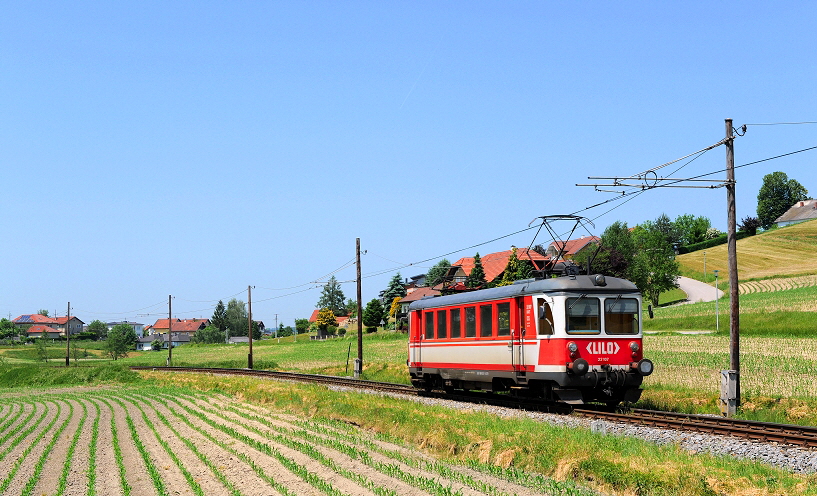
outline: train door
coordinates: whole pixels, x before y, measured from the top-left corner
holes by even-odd
[[[514,301],[514,307],[515,319],[511,334],[511,349],[513,370],[517,372],[525,371],[524,340],[526,332],[524,316],[524,297],[517,297]]]

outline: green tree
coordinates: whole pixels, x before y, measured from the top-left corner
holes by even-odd
[[[98,340],[99,339],[103,338],[107,335],[108,331],[107,325],[103,322],[99,320],[94,320],[86,327],[86,332],[93,332]]]
[[[9,339],[19,334],[17,329],[14,323],[6,318],[2,318],[0,321],[0,339]]]
[[[350,298],[346,301],[345,305],[346,311],[347,316],[353,318],[357,316],[358,306],[357,301]]]
[[[210,320],[212,325],[219,329],[222,333],[226,331],[227,327],[227,323],[226,310],[222,300],[219,300],[214,310],[214,312]]]
[[[757,196],[757,216],[763,229],[769,229],[777,219],[797,202],[808,199],[808,191],[797,181],[789,178],[785,173],[778,171],[764,176],[762,185]]]
[[[705,240],[706,231],[711,227],[711,221],[706,217],[701,216],[697,217],[689,214],[684,214],[677,217],[674,223],[679,235],[679,242],[682,246],[700,242]]]
[[[468,275],[465,282],[466,287],[474,289],[485,287],[487,282],[484,270],[479,253],[477,252],[474,257],[474,266]]]
[[[328,308],[322,308],[319,312],[316,321],[319,333],[319,336],[323,336],[326,334],[328,327],[337,327],[337,320],[332,310]]]
[[[285,337],[290,336],[294,334],[294,329],[290,326],[286,326],[286,327],[281,323],[278,330],[277,335],[279,337]],[[308,324],[308,320],[307,319],[303,319],[303,320],[307,320],[307,324]]]
[[[132,327],[127,324],[117,324],[109,331],[104,348],[107,354],[114,360],[120,358],[127,357],[129,350],[133,350],[138,339],[135,332]]]
[[[518,274],[520,267],[520,262],[517,255],[517,247],[512,247],[511,253],[501,279],[495,286],[504,286],[512,284],[514,281],[518,280]]]
[[[46,309],[40,309],[38,312],[39,315],[42,315],[48,317],[49,315],[49,311]]]
[[[309,320],[305,318],[300,319],[295,319],[295,329],[299,334],[303,334],[309,332],[309,328],[310,324]]]
[[[346,314],[345,297],[339,283],[334,276],[331,276],[329,280],[323,288],[319,299],[316,306],[318,308],[329,308],[333,312],[335,316],[345,316]]]
[[[437,264],[430,268],[426,275],[425,284],[429,287],[434,287],[442,282],[449,271],[451,264],[447,259],[443,258]]]
[[[154,351],[159,351],[162,349],[163,345],[163,341],[159,339],[154,339],[151,343],[151,349]]]
[[[384,319],[384,309],[379,299],[372,299],[366,306],[363,313],[363,324],[369,328],[376,328]]]
[[[210,344],[225,343],[225,332],[220,330],[217,326],[213,325],[211,320],[211,325],[210,325],[203,329],[196,331],[191,338],[192,343]]]
[[[660,232],[664,237],[667,243],[672,247],[679,244],[681,239],[681,233],[677,226],[670,219],[666,214],[662,213],[654,222],[650,223],[649,222],[645,223],[645,227]]]
[[[405,297],[407,293],[402,281],[402,276],[398,271],[391,279],[387,287],[382,296],[383,302],[389,304],[396,298],[401,298]]]
[[[590,269],[591,273],[599,273],[615,277],[628,278],[628,269],[635,252],[632,237],[629,229],[624,222],[616,221],[605,229],[600,239],[598,250],[582,250],[574,259],[575,263],[581,267],[587,267],[588,258],[592,257]]]
[[[635,246],[639,247],[629,268],[630,279],[640,290],[647,300],[654,305],[658,305],[659,295],[663,292],[677,287],[677,278],[680,274],[679,265],[674,256],[674,250],[667,240],[665,234],[653,226],[648,228],[638,227],[633,232]]]
[[[229,336],[233,337],[238,336],[247,336],[248,324],[248,315],[245,303],[241,300],[233,298],[228,303],[225,313],[225,319],[226,327],[229,332]]]
[[[750,236],[754,236],[760,226],[760,222],[758,218],[749,216],[743,219],[738,223],[737,227],[739,231],[744,231],[750,235]]]

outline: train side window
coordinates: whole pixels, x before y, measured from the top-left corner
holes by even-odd
[[[638,300],[629,298],[609,298],[605,300],[605,332],[608,334],[637,334],[639,329],[639,321]]]
[[[552,307],[543,299],[539,299],[537,304],[538,320],[538,335],[550,335],[554,334]]]
[[[447,338],[447,325],[446,310],[437,310],[437,339],[443,339]]]
[[[600,303],[598,298],[590,298],[584,296],[567,298],[565,302],[566,307],[567,327],[567,333],[572,334],[600,334]]]
[[[451,328],[450,333],[451,338],[461,338],[461,311],[458,307],[457,309],[450,309]]]
[[[434,339],[434,311],[428,311],[424,313],[425,319],[425,339]]]
[[[492,305],[480,305],[480,337],[492,337],[493,333],[493,318]]]
[[[497,327],[499,336],[510,336],[511,332],[510,315],[510,303],[498,303],[497,306]]]
[[[476,337],[476,308],[472,306],[472,307],[465,307],[466,337]]]

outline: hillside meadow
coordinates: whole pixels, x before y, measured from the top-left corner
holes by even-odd
[[[813,275],[817,274],[817,264],[814,259],[817,254],[817,219],[772,230],[736,241],[739,282],[774,278]],[[682,270],[682,275],[712,283],[714,278],[713,270],[720,270],[720,282],[725,285],[728,266],[727,259],[727,244],[676,256]],[[706,255],[706,277],[704,277],[704,251]]]

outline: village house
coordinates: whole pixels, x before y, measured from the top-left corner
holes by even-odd
[[[791,207],[782,215],[775,220],[776,227],[782,227],[810,220],[817,219],[817,200],[813,199],[808,199],[810,200],[799,201]]]

